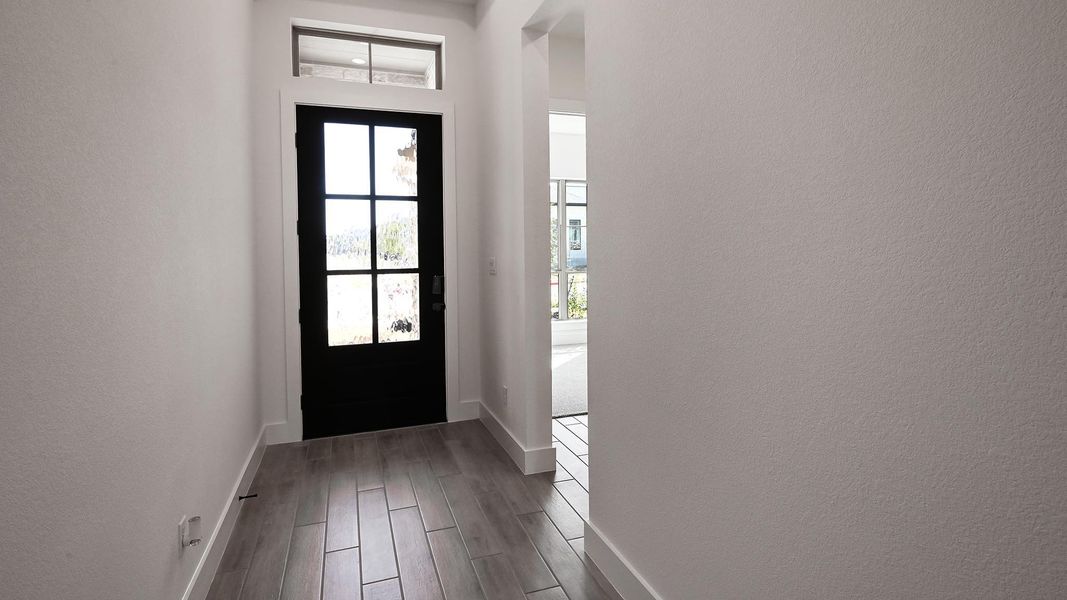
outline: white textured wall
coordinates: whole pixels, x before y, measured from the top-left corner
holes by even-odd
[[[178,551],[177,524],[182,514],[204,516],[204,532],[211,532],[261,426],[254,379],[252,239],[247,79],[251,3],[243,1],[173,0],[152,2],[18,0],[5,2],[0,30],[0,334],[0,597],[16,599],[173,599],[181,596],[203,549]]]
[[[590,291],[598,316],[589,323],[593,521],[665,598],[1054,598],[1067,591],[1067,3],[1059,1],[737,2],[681,0],[667,4],[590,0],[587,29],[589,180],[613,206],[590,206],[599,233],[590,258],[598,269]]]
[[[585,89],[585,67],[584,40],[565,36],[550,35],[549,42],[549,62],[550,66],[549,83],[549,91],[551,99],[582,101],[586,100]]]
[[[279,94],[326,93],[339,96],[354,107],[366,100],[368,85],[311,78],[293,78],[291,67],[291,19],[298,18],[334,23],[442,35],[446,37],[444,50],[445,76],[443,91],[392,87],[393,91],[416,103],[422,98],[454,103],[456,124],[455,172],[447,174],[455,183],[457,196],[459,281],[448,285],[458,285],[460,304],[448,309],[459,311],[459,401],[480,399],[481,390],[480,315],[478,242],[481,213],[478,204],[478,164],[476,158],[480,122],[476,92],[474,7],[460,4],[409,0],[361,0],[345,3],[298,0],[259,0],[254,7],[255,30],[254,45],[255,64],[253,93],[256,237],[257,309],[256,327],[261,339],[258,349],[259,381],[265,420],[269,423],[286,421],[285,321],[282,219],[282,177]]]
[[[480,192],[482,205],[481,240],[483,261],[481,270],[482,320],[482,401],[519,443],[530,449],[550,446],[551,377],[550,358],[551,334],[547,291],[549,242],[544,200],[549,173],[548,111],[549,107],[549,37],[523,28],[547,30],[543,20],[564,15],[566,0],[483,0],[478,4],[477,21],[481,135]],[[497,273],[490,276],[484,260],[496,257]],[[547,7],[552,8],[549,17],[536,12]],[[544,248],[544,254],[526,251],[530,248]],[[508,400],[504,402],[502,387],[508,386]]]

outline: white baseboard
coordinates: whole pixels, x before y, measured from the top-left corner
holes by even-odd
[[[594,576],[598,575],[606,581],[600,581],[602,587],[609,588],[624,600],[664,600],[636,570],[633,566],[603,534],[591,522],[586,522],[584,541],[586,555],[595,565]]]
[[[453,422],[477,419],[481,417],[481,402],[477,399],[461,401],[448,416],[448,421]]]
[[[288,422],[282,421],[283,422],[270,423],[265,425],[265,445],[271,445],[301,441],[300,435],[295,432]]]
[[[508,429],[486,405],[479,403],[481,421],[524,474],[529,475],[537,473],[555,470],[555,448],[551,446],[529,449],[522,445]]]
[[[181,600],[204,600],[207,595],[236,522],[240,507],[237,496],[247,493],[262,458],[270,425],[265,425],[261,430],[255,444],[250,451],[240,474],[227,500],[222,513],[209,539],[204,542],[204,551]]]

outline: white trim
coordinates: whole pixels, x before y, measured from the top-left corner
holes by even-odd
[[[590,556],[583,550],[583,554],[580,556],[593,578],[610,600],[626,600],[621,594],[607,578]]]
[[[364,35],[374,37],[381,37],[437,44],[443,45],[446,40],[444,35],[363,26],[345,23],[302,18],[293,18],[289,21],[293,27],[315,28]]]
[[[271,445],[292,442],[288,437],[288,422],[277,422],[264,425],[265,433],[265,445]]]
[[[204,550],[181,600],[203,600],[207,595],[235,525],[240,507],[237,497],[247,493],[262,458],[268,426],[266,424],[261,430],[256,442],[249,452],[242,470],[233,487],[214,530],[204,546]]]
[[[551,471],[555,469],[556,459],[555,461],[556,450],[553,446],[534,448],[527,448],[520,443],[514,435],[485,404],[479,403],[481,407],[481,420],[486,427],[515,463],[525,475]]]
[[[442,116],[442,166],[444,237],[445,304],[449,307],[445,314],[446,414],[449,421],[473,418],[471,409],[461,406],[459,394],[459,309],[458,228],[455,111],[454,103],[441,97],[438,90],[409,89],[385,86],[361,86],[355,95],[352,86],[344,82],[336,82],[340,86],[336,90],[312,89],[282,89],[279,94],[281,150],[282,219],[287,413],[283,436],[272,438],[271,444],[302,440],[300,324],[298,320],[299,296],[299,254],[296,227],[298,197],[295,146],[293,142],[296,128],[295,109],[296,104],[322,105],[335,107],[437,114]]]
[[[543,293],[549,277],[549,231],[545,225],[545,183],[550,180],[548,90],[549,86],[548,35],[529,23],[521,32],[521,133],[522,137],[521,190],[522,239],[520,273],[517,283],[520,287],[520,372],[525,380],[518,397],[524,404],[525,420],[522,440],[531,445],[551,446],[552,399],[551,330],[548,294]],[[547,0],[532,20],[540,22],[556,11],[558,2]],[[527,473],[554,469],[554,463],[536,462]],[[528,457],[527,460],[546,460]]]
[[[474,400],[465,400],[459,403],[454,413],[450,413],[448,420],[451,422],[479,419],[481,414],[481,401],[476,399]]]
[[[627,600],[663,600],[663,596],[656,592],[648,582],[604,535],[591,523],[586,521],[584,533],[586,554],[596,567],[593,575],[599,574],[606,580],[601,583],[602,587],[610,587],[619,596]]]

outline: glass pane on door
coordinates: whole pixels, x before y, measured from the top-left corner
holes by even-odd
[[[359,195],[370,194],[369,126],[359,125],[339,123],[323,123],[324,141],[324,156],[325,188],[326,194]]]
[[[587,257],[588,247],[586,213],[586,206],[566,206],[567,229],[566,233],[567,237],[566,245],[567,255],[567,268],[574,270],[586,270],[588,261]]]
[[[390,196],[417,196],[417,129],[377,126],[374,130],[375,140],[375,194]]]
[[[588,309],[587,284],[587,275],[584,273],[573,273],[568,275],[568,318],[573,319],[583,319],[587,317]]]
[[[377,262],[378,269],[418,268],[418,203],[411,201],[380,201],[376,201]]]
[[[352,270],[367,269],[371,268],[370,253],[370,200],[329,199],[325,200],[326,257],[326,270]]]
[[[567,182],[566,189],[566,204],[587,204],[586,193],[586,183]]]
[[[559,273],[552,273],[550,276],[550,296],[551,318],[557,321],[560,317],[560,306],[559,302],[560,296]]]
[[[559,271],[559,228],[558,205],[552,204],[550,207],[550,242],[551,246],[550,251],[550,270],[555,271]]]
[[[419,281],[418,274],[410,273],[395,273],[378,275],[379,342],[411,341],[419,339]]]
[[[327,279],[328,346],[341,346],[373,343],[372,294],[371,275],[329,275]]]

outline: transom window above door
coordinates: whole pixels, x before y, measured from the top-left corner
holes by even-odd
[[[293,60],[293,76],[298,77],[315,77],[360,83],[431,89],[441,89],[441,64],[442,44],[419,40],[377,36],[308,27],[297,26],[292,28]]]

